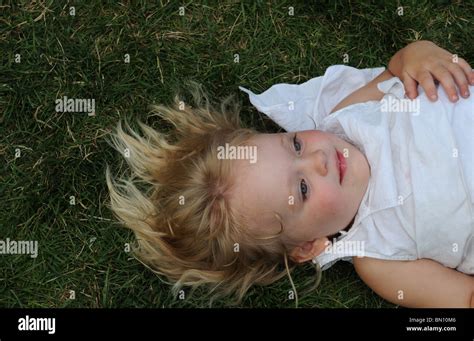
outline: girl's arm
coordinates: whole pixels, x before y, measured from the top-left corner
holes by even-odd
[[[413,261],[400,261],[382,260],[365,257],[361,258],[353,257],[355,268],[362,280],[374,291],[386,300],[398,305],[413,308],[435,307],[440,308],[457,307],[474,308],[474,277],[444,266],[434,261],[427,259],[421,259]]]
[[[332,113],[336,111],[352,104],[364,102],[372,100],[379,100],[383,98],[384,93],[378,90],[377,85],[379,83],[394,77],[394,76],[388,69],[378,76],[361,88],[360,88],[346,97],[333,108],[331,112]]]
[[[408,45],[396,53],[390,60],[388,69],[363,87],[352,93],[341,101],[330,113],[352,104],[374,100],[380,100],[384,94],[377,89],[377,84],[390,78],[395,76],[399,78],[404,84],[407,96],[413,99],[418,96],[417,89],[418,82],[426,93],[429,98],[433,101],[437,99],[437,90],[434,83],[435,79],[439,80],[449,97],[453,102],[457,100],[457,96],[456,85],[462,97],[469,97],[468,83],[474,84],[474,73],[468,63],[463,59],[459,57],[453,58],[454,55],[432,43],[428,41],[418,41]]]

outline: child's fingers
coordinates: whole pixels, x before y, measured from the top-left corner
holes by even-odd
[[[469,97],[468,80],[462,68],[460,68],[458,64],[453,63],[448,65],[448,69],[451,73],[459,89],[461,95],[465,98]]]
[[[425,91],[426,94],[431,101],[436,101],[437,97],[437,90],[432,75],[427,71],[423,71],[418,75],[417,80],[422,87]]]
[[[474,85],[474,71],[468,63],[462,58],[458,58],[456,64],[462,69],[471,85]]]
[[[418,96],[417,87],[417,82],[406,73],[405,74],[402,80],[404,84],[405,90],[406,93],[409,98],[412,99],[416,98]]]
[[[433,76],[440,82],[448,96],[451,101],[454,102],[458,100],[457,92],[454,79],[453,80],[453,76],[449,70],[443,67],[439,67],[432,71],[433,72]]]

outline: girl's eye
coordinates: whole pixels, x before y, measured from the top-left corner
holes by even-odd
[[[301,180],[300,187],[303,198],[303,200],[306,200],[307,196],[306,197],[307,191],[308,189],[306,184],[304,180]]]
[[[293,143],[295,147],[295,149],[298,153],[301,149],[301,146],[299,142],[297,140],[297,135],[296,132],[293,139]]]

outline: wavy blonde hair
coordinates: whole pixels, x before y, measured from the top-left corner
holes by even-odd
[[[135,256],[157,274],[165,276],[173,285],[172,291],[175,296],[183,286],[190,286],[194,289],[202,285],[209,285],[213,297],[233,295],[237,304],[253,284],[268,285],[288,274],[295,293],[295,289],[290,273],[296,264],[288,262],[287,251],[278,236],[260,236],[250,233],[250,221],[229,205],[235,178],[231,160],[221,160],[217,158],[217,147],[225,145],[243,145],[259,132],[243,127],[239,115],[240,107],[231,95],[221,102],[219,111],[215,109],[198,83],[191,83],[190,91],[196,104],[195,108],[185,105],[176,94],[173,107],[158,105],[152,106],[152,112],[173,126],[173,133],[160,133],[144,123],[137,121],[145,137],[135,132],[125,120],[125,127],[131,134],[125,132],[120,121],[108,142],[124,156],[133,173],[131,178],[114,181],[107,165],[106,180],[110,195],[110,208],[121,223],[133,231],[138,242],[133,248]],[[150,186],[150,190],[143,194],[134,183],[136,178]],[[284,263],[286,271],[279,269]]]

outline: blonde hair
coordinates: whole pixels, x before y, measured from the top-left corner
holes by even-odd
[[[125,127],[131,134],[125,132],[120,121],[109,143],[122,154],[132,170],[132,178],[116,181],[112,178],[108,165],[106,171],[106,180],[110,195],[110,208],[121,223],[133,231],[137,239],[137,245],[132,248],[137,258],[157,274],[165,276],[173,285],[172,291],[175,296],[183,286],[190,286],[194,289],[202,285],[210,286],[212,297],[233,295],[237,304],[253,284],[268,285],[283,277],[286,273],[278,268],[284,263],[295,293],[295,288],[289,272],[296,264],[289,264],[286,249],[277,236],[258,236],[250,234],[248,218],[240,214],[229,204],[235,177],[231,160],[218,160],[217,147],[225,144],[240,145],[247,143],[249,139],[259,133],[255,130],[242,127],[239,115],[240,107],[231,96],[222,101],[219,113],[210,103],[206,94],[198,84],[192,82],[190,90],[197,108],[186,105],[176,95],[173,107],[158,105],[152,106],[152,112],[174,126],[174,134],[159,132],[138,120],[144,138],[135,132],[125,120]],[[133,182],[137,178],[151,187],[146,193],[142,193]]]

